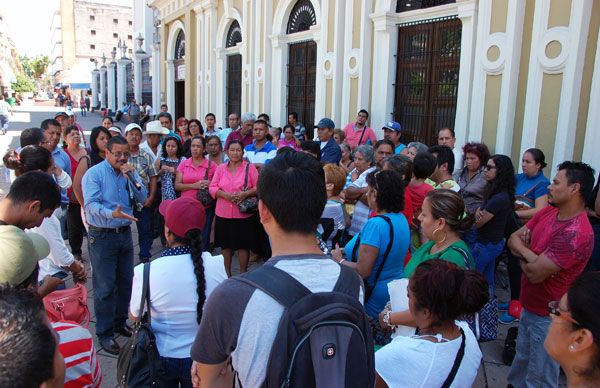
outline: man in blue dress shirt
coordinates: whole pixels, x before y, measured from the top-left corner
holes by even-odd
[[[321,155],[321,161],[324,163],[330,163],[337,164],[340,162],[342,155],[340,146],[334,141],[333,134],[335,126],[334,122],[328,118],[322,118],[315,127],[317,130],[317,134],[320,141]]]
[[[127,327],[126,322],[131,294],[133,274],[133,245],[130,226],[131,222],[137,220],[133,216],[133,206],[144,203],[147,198],[147,191],[144,185],[130,181],[127,174],[132,174],[136,181],[140,182],[139,176],[131,165],[127,164],[130,154],[128,142],[121,136],[111,137],[107,145],[106,160],[88,169],[82,180],[86,216],[89,227],[88,237],[91,263],[93,268],[94,306],[97,321],[96,332],[101,347],[111,354],[119,354],[119,346],[114,340],[114,332],[131,337],[131,330]]]

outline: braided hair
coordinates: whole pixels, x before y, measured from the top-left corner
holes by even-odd
[[[174,235],[174,241],[184,245],[190,246],[192,260],[197,281],[197,293],[198,297],[197,308],[197,323],[200,324],[202,316],[204,304],[206,300],[206,281],[204,273],[204,267],[202,257],[202,230],[198,229],[190,229],[184,237]]]

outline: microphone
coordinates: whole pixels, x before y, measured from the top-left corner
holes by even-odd
[[[127,175],[129,179],[134,185],[138,191],[140,191],[142,187],[141,186],[139,182],[138,183],[131,171],[129,171],[128,170]]]

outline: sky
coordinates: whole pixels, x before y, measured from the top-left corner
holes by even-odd
[[[19,55],[35,56],[41,54],[49,55],[51,50],[50,43],[50,28],[53,13],[58,9],[60,0],[0,0],[0,9],[4,16],[4,20],[7,24],[8,34],[15,43]],[[109,4],[128,5],[133,5],[133,0],[93,0],[89,2]]]

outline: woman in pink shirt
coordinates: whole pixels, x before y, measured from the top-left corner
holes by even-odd
[[[294,127],[288,124],[283,127],[283,137],[279,139],[278,143],[277,148],[289,147],[297,151],[299,150],[299,142],[294,135]]]
[[[200,136],[196,136],[191,139],[190,147],[191,151],[191,158],[182,161],[177,168],[177,172],[174,185],[176,191],[181,192],[181,197],[188,197],[196,199],[198,189],[204,189],[209,187],[210,182],[215,174],[217,165],[209,160],[204,158],[205,144],[205,139]],[[210,243],[210,234],[214,212],[214,207],[205,207],[206,217],[206,223],[203,230],[202,247],[203,251],[209,251]]]
[[[259,232],[258,215],[239,212],[239,203],[245,199],[257,195],[256,189],[258,177],[258,172],[253,165],[242,159],[244,147],[241,141],[232,139],[227,150],[229,161],[218,166],[209,187],[211,195],[216,199],[215,246],[220,246],[225,260],[226,271],[230,277],[233,252],[237,250],[240,263],[240,272],[247,272],[250,250],[259,251]],[[247,170],[247,190],[243,191],[246,174]]]

